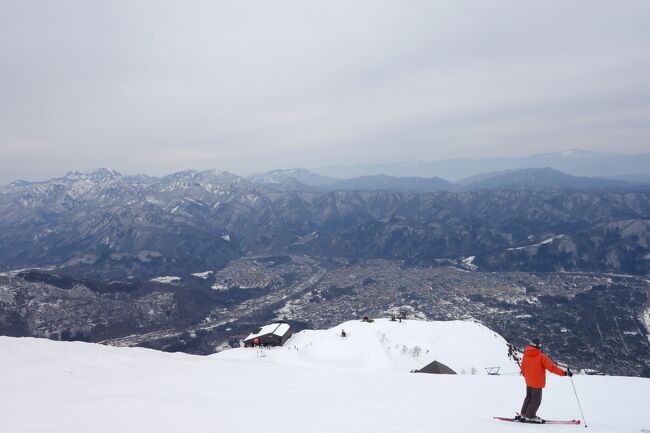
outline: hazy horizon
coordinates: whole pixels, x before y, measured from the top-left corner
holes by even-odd
[[[635,154],[648,152],[650,135],[650,32],[646,29],[650,3],[641,1],[603,2],[584,1],[529,3],[514,2],[446,1],[397,3],[386,1],[307,3],[296,1],[230,3],[226,2],[118,1],[109,3],[20,1],[4,1],[0,25],[0,66],[3,72],[0,89],[0,185],[19,179],[44,180],[72,171],[109,167],[121,172],[160,175],[187,169],[222,169],[245,176],[277,168],[372,164],[406,161],[440,161],[458,158],[511,157],[575,149],[606,153]]]
[[[143,171],[125,171],[108,166],[69,170],[46,178],[19,178],[0,183],[0,187],[18,181],[39,182],[62,177],[75,172],[84,173],[90,173],[105,169],[116,171],[121,175],[130,176],[140,176],[161,177],[185,171],[224,171],[244,178],[255,175],[260,175],[277,170],[305,169],[312,172],[326,176],[340,179],[371,175],[385,175],[401,177],[438,177],[453,182],[475,175],[517,170],[529,168],[550,168],[577,176],[584,175],[588,177],[612,177],[624,175],[650,175],[650,168],[646,169],[644,164],[650,160],[650,153],[630,154],[605,153],[590,152],[579,149],[528,155],[521,157],[463,158],[439,160],[413,160],[395,161],[372,164],[345,164],[314,167],[275,167],[268,170],[257,172],[237,172],[225,167],[206,167],[202,168],[188,167],[166,172],[154,173]],[[629,157],[643,157],[631,170],[615,171],[601,175],[597,174],[581,174],[577,168],[578,173],[559,167],[551,167],[559,163],[565,165],[574,165],[586,156],[588,160],[594,157],[599,160],[594,163],[601,166],[610,163],[604,161],[602,157],[624,158]],[[430,164],[441,168],[445,171],[457,171],[464,163],[469,163],[467,169],[474,169],[473,173],[456,176],[427,171]],[[536,157],[542,157],[549,161],[548,166],[541,164],[520,164],[525,161],[529,161]],[[398,173],[420,165],[426,173]],[[392,167],[397,173],[385,172],[379,169]],[[484,165],[492,160],[501,166]],[[450,163],[451,167],[445,167],[445,163]],[[633,169],[641,166],[645,169]],[[590,168],[588,163],[586,169]]]

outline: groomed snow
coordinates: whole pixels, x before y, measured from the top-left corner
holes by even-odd
[[[524,392],[523,380],[516,375],[493,376],[412,374],[392,369],[364,368],[364,359],[357,359],[356,368],[340,368],[346,359],[355,358],[363,350],[337,350],[337,359],[323,358],[317,350],[299,363],[283,364],[284,358],[271,353],[302,352],[304,344],[325,349],[330,343],[307,342],[307,334],[299,333],[303,341],[297,349],[281,348],[261,357],[259,349],[228,351],[207,357],[165,353],[139,348],[117,348],[85,343],[54,342],[44,339],[0,337],[0,431],[15,433],[114,433],[200,433],[204,432],[233,433],[384,433],[478,432],[485,433],[576,432],[584,430],[576,426],[536,426],[495,421],[493,415],[510,416],[520,407]],[[591,432],[637,433],[650,426],[647,410],[650,380],[621,377],[580,376],[574,378]],[[578,418],[579,412],[568,377],[550,376],[539,415],[559,419]],[[351,339],[343,341],[325,331],[314,335],[354,346],[354,335],[361,342],[364,329],[345,323]],[[462,358],[480,356],[475,353],[466,353]],[[402,334],[396,330],[391,336],[396,339]],[[488,347],[487,343],[476,341],[477,346]]]

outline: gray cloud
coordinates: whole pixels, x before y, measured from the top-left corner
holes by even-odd
[[[596,2],[592,1],[346,1],[146,2],[26,1],[3,1],[0,29],[0,184],[19,178],[42,179],[71,170],[109,166],[125,172],[161,174],[185,168],[216,168],[245,173],[281,167],[524,154],[573,148],[629,153],[649,151],[650,125],[650,3],[643,1]]]

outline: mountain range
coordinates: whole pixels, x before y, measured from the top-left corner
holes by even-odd
[[[297,191],[302,190],[321,191],[344,190],[371,190],[401,192],[426,192],[445,191],[458,192],[485,189],[493,189],[578,190],[622,190],[649,189],[650,185],[643,176],[629,176],[624,179],[573,176],[548,167],[542,168],[531,168],[483,173],[453,182],[437,177],[424,178],[411,176],[399,177],[382,174],[361,176],[345,179],[339,179],[325,176],[303,169],[284,169],[276,170],[260,175],[254,175],[247,178],[252,182],[276,191]]]
[[[375,177],[333,181],[304,170],[276,171],[248,179],[223,171],[185,171],[158,178],[146,176],[126,176],[105,168],[87,173],[72,172],[60,178],[34,183],[18,181],[0,189],[0,267],[53,266],[117,275],[159,275],[163,272],[197,272],[207,265],[221,265],[234,258],[257,254],[303,254],[331,257],[402,259],[414,263],[430,263],[435,259],[461,260],[472,255],[474,265],[483,270],[525,269],[530,270],[585,270],[644,274],[650,270],[648,254],[650,207],[649,188],[623,181],[579,178],[548,169],[531,169],[492,175],[456,184],[462,191],[436,190],[446,182],[438,179]]]

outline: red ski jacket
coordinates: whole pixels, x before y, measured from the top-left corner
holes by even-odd
[[[555,374],[561,376],[565,376],[566,372],[558,367],[545,355],[537,348],[529,345],[524,351],[524,355],[521,365],[521,374],[524,376],[527,386],[533,388],[544,388],[546,381],[546,370],[550,371]]]

